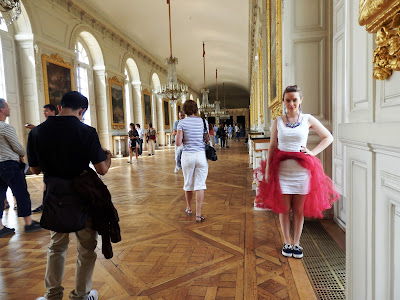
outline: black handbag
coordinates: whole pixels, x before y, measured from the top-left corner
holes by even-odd
[[[205,144],[205,150],[206,158],[209,160],[213,161],[217,161],[217,154],[215,149],[210,145],[209,144],[209,136],[205,121],[204,117],[203,119],[204,129],[203,137]]]
[[[61,233],[67,233],[80,231],[86,227],[88,215],[88,205],[87,201],[83,200],[74,188],[73,185],[73,180],[70,180],[57,177],[50,177],[50,176],[45,179],[46,189],[43,204],[43,211],[40,222],[42,228]]]

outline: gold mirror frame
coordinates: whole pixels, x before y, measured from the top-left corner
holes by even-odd
[[[282,106],[280,96],[282,93],[282,49],[281,42],[282,38],[281,17],[281,0],[268,0],[267,3],[268,21],[267,40],[268,46],[267,50],[268,54],[268,106],[271,111],[271,118],[274,119],[282,113]],[[276,80],[275,95],[272,94],[272,90],[274,86],[272,82],[272,64],[275,64],[276,68]],[[273,59],[272,46],[273,35],[271,26],[274,21],[276,33],[275,38],[275,59]],[[271,4],[275,4],[275,16],[271,16]]]
[[[400,71],[400,1],[396,0],[360,0],[359,5],[359,25],[366,25],[366,30],[371,33],[377,33],[376,38],[376,42],[377,46],[374,50],[373,57],[374,68],[373,73],[373,78],[380,80],[384,80],[390,77],[393,71]]]
[[[262,56],[262,41],[260,38],[259,42],[258,53],[258,75],[259,83],[258,87],[259,97],[259,109],[261,124],[265,123],[264,122],[264,105],[263,84],[264,86],[263,77],[263,66],[262,61],[263,63]]]
[[[109,79],[108,81],[109,87],[110,105],[111,127],[113,129],[118,129],[120,130],[125,129],[125,119],[126,121],[125,114],[126,112],[125,107],[124,86],[122,82],[119,81],[117,77],[113,76],[115,77]],[[113,101],[113,95],[114,91],[118,91],[120,89],[115,89],[116,86],[121,88],[122,106],[117,104],[116,101],[121,101],[120,99],[115,99],[117,100]],[[115,117],[116,109],[122,110],[122,123],[115,120]]]
[[[50,99],[49,80],[49,76],[53,75],[48,73],[47,62],[65,69],[69,73],[70,79],[70,86],[68,83],[62,90],[62,84],[58,83],[57,86],[60,90],[56,90],[53,92],[59,92],[61,97],[60,98],[60,102],[62,96],[67,92],[74,90],[73,73],[72,65],[68,62],[64,62],[63,58],[58,54],[53,54],[50,56],[43,54],[42,57],[42,62],[43,74],[44,84],[45,104],[61,105],[58,103],[51,103]]]
[[[162,104],[163,118],[164,129],[169,129],[170,127],[169,108],[169,100],[165,99],[162,99]],[[168,123],[167,125],[167,120],[166,118],[167,116],[165,112],[165,107],[167,106],[168,108]]]

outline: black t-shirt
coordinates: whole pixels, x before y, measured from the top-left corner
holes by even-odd
[[[53,176],[70,179],[81,174],[84,170],[89,168],[89,162],[96,164],[106,160],[106,156],[101,147],[99,139],[95,128],[89,126],[84,124],[75,116],[50,116],[46,121],[31,130],[28,137],[27,152],[30,167],[40,167],[45,176]]]

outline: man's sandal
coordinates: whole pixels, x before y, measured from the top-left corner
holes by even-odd
[[[196,223],[200,223],[204,221],[206,219],[202,216],[196,216]],[[201,220],[198,220],[199,219]]]
[[[190,216],[192,216],[192,214],[193,214],[191,209],[185,209],[185,213]]]

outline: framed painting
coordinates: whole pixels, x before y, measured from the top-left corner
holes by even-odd
[[[144,126],[148,124],[152,123],[152,111],[151,100],[151,96],[150,92],[146,89],[145,89],[142,94],[142,100],[143,114],[143,118]]]
[[[281,0],[268,0],[268,21],[267,40],[268,48],[267,52],[268,56],[268,104],[269,108],[274,108],[280,105],[280,96],[282,93],[282,71],[281,36]]]
[[[125,113],[124,92],[123,83],[119,81],[116,77],[114,77],[109,79],[109,87],[110,105],[111,123],[112,129],[125,129]]]
[[[162,105],[163,109],[164,127],[164,129],[169,129],[170,127],[169,109],[169,101],[167,99],[163,99],[162,101],[163,107]]]
[[[179,113],[182,109],[182,105],[180,104],[176,104],[177,112],[178,120],[179,118]]]
[[[44,84],[45,104],[52,104],[56,106],[60,106],[62,96],[66,93],[73,90],[73,75],[72,64],[65,62],[61,56],[57,54],[52,54],[50,57],[44,54],[42,57],[43,74],[44,80]]]

